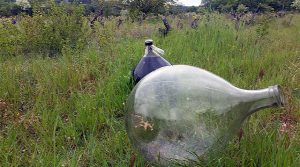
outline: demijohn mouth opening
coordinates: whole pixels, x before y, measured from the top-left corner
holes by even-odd
[[[286,102],[285,101],[284,96],[282,92],[282,89],[280,85],[276,85],[269,88],[273,91],[270,91],[274,93],[272,94],[273,96],[276,100],[277,106],[281,107],[285,106]]]

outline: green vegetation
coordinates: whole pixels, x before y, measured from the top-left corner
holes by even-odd
[[[276,11],[287,10],[291,10],[292,9],[292,5],[293,1],[295,4],[297,0],[294,2],[294,0],[224,0],[203,0],[203,2],[202,3],[206,5],[208,7],[214,10],[229,12],[232,10],[236,10],[240,4],[247,5],[245,6],[249,7],[249,10],[253,12],[260,12],[271,11],[275,10]]]
[[[293,7],[299,10],[300,8],[300,0],[295,0],[292,5],[292,7]]]
[[[132,19],[144,19],[146,16],[154,14],[154,15],[163,14],[167,15],[170,14],[174,14],[190,12],[195,12],[197,13],[202,12],[205,10],[210,10],[222,12],[240,12],[241,10],[245,12],[250,11],[255,13],[274,12],[272,11],[280,12],[291,11],[299,9],[299,0],[203,0],[202,5],[197,7],[195,6],[189,7],[178,4],[178,0],[54,0],[50,1],[46,0],[0,0],[0,16],[12,16],[17,15],[21,13],[25,13],[29,15],[33,14],[34,10],[38,9],[43,10],[47,10],[52,8],[53,4],[60,5],[72,4],[75,5],[82,5],[84,8],[84,15],[99,14],[100,11],[102,11],[104,16],[114,16],[127,15],[129,14]]]
[[[121,25],[117,27],[118,18],[104,18],[104,25],[97,21],[91,28],[88,20],[83,14],[83,7],[57,6],[46,12],[38,11],[31,16],[17,16],[17,24],[11,24],[12,18],[1,19],[0,26],[0,160],[0,166],[129,166],[131,160],[137,166],[150,166],[131,146],[127,137],[124,125],[124,104],[132,88],[130,73],[144,53],[143,42],[146,38],[153,38],[156,45],[166,51],[165,58],[174,64],[188,64],[206,69],[223,77],[238,87],[249,89],[257,89],[276,84],[282,85],[288,103],[284,109],[269,109],[253,115],[244,125],[241,140],[233,139],[222,155],[206,162],[200,161],[194,166],[300,166],[300,133],[300,106],[299,97],[292,95],[300,86],[300,40],[299,36],[300,22],[300,14],[289,14],[279,19],[268,15],[259,15],[252,26],[241,21],[237,30],[236,23],[228,19],[225,15],[210,13],[199,15],[200,20],[198,28],[190,29],[190,23],[195,19],[190,15],[169,16],[168,18],[173,30],[163,39],[158,33],[158,28],[163,26],[158,17],[151,17],[139,23],[132,23],[124,18]],[[184,27],[178,26],[180,22]]]
[[[15,15],[21,12],[22,10],[21,11],[21,7],[14,3],[14,1],[10,0],[1,0],[0,3],[0,16],[8,16]]]

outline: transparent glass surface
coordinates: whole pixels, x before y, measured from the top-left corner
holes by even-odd
[[[230,83],[219,77],[205,70],[194,67],[182,65],[174,65],[161,68],[151,73],[138,83],[129,97],[126,106],[127,113],[126,120],[126,126],[129,137],[132,143],[144,156],[148,160],[157,162],[163,165],[166,165],[172,162],[187,163],[212,150],[220,148],[233,136],[240,127],[244,119],[249,115],[262,108],[274,106],[282,104],[279,88],[276,86],[265,89],[254,91],[245,90],[234,87]]]

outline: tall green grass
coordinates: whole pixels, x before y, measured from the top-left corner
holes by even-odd
[[[243,26],[239,31],[235,30],[232,22],[219,15],[212,15],[210,21],[202,20],[199,27],[194,30],[187,27],[181,30],[174,29],[166,38],[160,37],[154,30],[152,24],[147,30],[147,25],[131,25],[126,23],[122,29],[117,31],[111,23],[104,31],[114,36],[113,40],[99,48],[91,44],[86,50],[75,51],[66,49],[62,52],[62,56],[54,58],[49,58],[37,55],[30,57],[19,56],[0,58],[0,166],[129,166],[131,158],[135,157],[135,166],[148,166],[155,165],[145,161],[132,147],[127,137],[124,125],[124,103],[133,86],[130,79],[131,71],[144,53],[143,42],[145,38],[153,38],[156,45],[166,51],[165,58],[173,64],[187,64],[206,69],[221,76],[237,86],[246,89],[255,89],[264,88],[271,85],[279,84],[283,86],[288,103],[284,109],[268,109],[255,114],[249,118],[243,127],[244,133],[240,142],[236,139],[232,140],[227,146],[222,155],[204,163],[200,162],[194,166],[300,166],[300,137],[299,133],[300,103],[298,98],[291,95],[292,90],[300,87],[300,40],[299,36],[300,22],[300,16],[295,14],[291,24],[287,26],[283,23],[286,18],[271,21],[267,34],[262,37],[257,32],[258,26],[249,27]],[[101,40],[101,33],[94,40]],[[284,122],[288,127],[282,130]]]

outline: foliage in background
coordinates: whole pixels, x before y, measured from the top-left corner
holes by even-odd
[[[35,53],[42,54],[46,56],[54,56],[58,54],[61,54],[64,47],[76,49],[83,49],[87,44],[89,36],[88,37],[89,28],[86,20],[83,16],[83,6],[73,5],[61,5],[51,4],[51,8],[50,8],[45,11],[35,10],[33,16],[25,16],[19,19],[12,20],[17,23],[13,24],[9,20],[6,24],[1,24],[0,35],[0,51],[3,56],[8,54],[10,55],[14,55]]]
[[[293,7],[299,10],[300,10],[300,0],[294,0],[293,4],[292,5]]]
[[[15,4],[16,2],[16,5],[20,6],[23,10],[24,10],[31,7],[31,6],[28,0],[16,0]]]
[[[248,7],[242,4],[239,4],[237,8],[237,12],[240,13],[244,13],[248,11]]]
[[[55,2],[57,4],[80,4],[84,6],[84,12],[85,16],[95,13],[97,13],[101,10],[103,10],[106,17],[111,16],[120,16],[122,11],[128,11],[131,18],[134,20],[142,16],[143,18],[151,13],[156,15],[161,14],[167,15],[172,14],[176,14],[190,12],[199,12],[205,10],[205,8],[222,12],[228,12],[235,11],[239,10],[239,5],[244,5],[247,9],[247,11],[258,13],[268,12],[275,11],[288,11],[292,10],[297,9],[298,0],[254,0],[255,1],[249,0],[203,0],[201,4],[205,6],[194,7],[196,6],[188,7],[177,4],[178,0],[152,0],[154,1],[146,0],[111,0],[107,1],[103,0],[55,0],[51,1],[43,0],[16,0],[2,0],[0,3],[0,16],[11,16],[16,15],[22,12],[26,12],[27,14],[32,15],[32,10],[44,10],[51,7],[51,3]]]
[[[22,10],[20,6],[14,3],[16,1],[12,0],[1,0],[0,3],[0,16],[8,16],[15,15],[19,14]]]
[[[153,1],[145,0],[127,0],[126,2],[128,5],[130,10],[137,10],[145,14],[154,13],[162,13],[166,12],[164,10],[165,3],[168,1],[164,0],[157,0]]]
[[[221,11],[230,12],[230,10],[235,10],[237,9],[239,4],[242,4],[248,7],[250,11],[255,12],[261,12],[268,11],[271,9],[270,8],[276,11],[287,10],[291,10],[291,5],[293,1],[294,0],[224,0],[203,0],[202,3],[207,7],[211,9]]]

